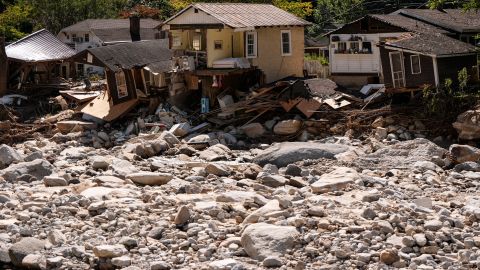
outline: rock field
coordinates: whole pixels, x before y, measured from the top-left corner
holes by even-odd
[[[471,269],[480,267],[480,176],[480,149],[465,145],[453,145],[447,150],[423,138],[401,141],[370,138],[362,141],[345,137],[332,137],[317,141],[253,145],[235,150],[231,147],[233,137],[202,135],[190,139],[189,144],[166,131],[160,134],[132,136],[123,143],[108,149],[85,146],[84,134],[77,132],[46,139],[40,137],[14,146],[0,145],[0,263],[6,269],[148,269],[154,270],[183,269],[239,270],[276,268],[281,269]]]

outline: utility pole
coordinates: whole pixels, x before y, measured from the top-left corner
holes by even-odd
[[[1,36],[0,37],[0,97],[6,94],[7,90],[8,72],[8,60],[5,49],[5,37]]]

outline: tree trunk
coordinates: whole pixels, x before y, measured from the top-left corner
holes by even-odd
[[[7,56],[5,50],[5,39],[4,37],[0,37],[0,96],[1,96],[5,95],[7,91],[8,65],[8,61]]]

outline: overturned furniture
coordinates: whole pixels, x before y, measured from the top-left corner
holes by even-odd
[[[68,74],[68,65],[64,65],[64,60],[69,58],[75,54],[74,50],[62,42],[46,29],[42,29],[19,40],[5,47],[5,51],[8,58],[8,76],[10,89],[20,90],[23,88],[30,88],[61,89],[67,87],[65,83],[59,82],[58,77],[66,78]]]
[[[172,56],[171,51],[167,48],[168,44],[167,40],[155,40],[151,41],[141,41],[130,43],[125,43],[102,47],[88,49],[74,56],[70,61],[102,67],[105,69],[105,74],[107,82],[107,91],[93,100],[81,110],[84,114],[84,119],[100,121],[112,121],[122,116],[134,107],[140,100],[145,99],[150,96],[154,96],[163,90],[167,90],[167,85],[165,79],[165,73],[171,70],[171,65],[170,60]]]

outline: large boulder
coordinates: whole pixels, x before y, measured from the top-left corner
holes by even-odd
[[[202,159],[209,161],[214,161],[223,160],[230,156],[231,152],[231,150],[226,146],[222,144],[216,144],[202,151],[199,156]]]
[[[467,145],[452,144],[449,149],[450,155],[453,160],[458,163],[462,163],[470,161],[474,161],[475,162],[480,160],[480,149]]]
[[[261,152],[254,160],[254,162],[262,166],[266,164],[273,164],[279,167],[284,167],[295,162],[308,159],[321,159],[319,158],[335,159],[335,155],[346,152],[350,149],[348,146],[339,144],[320,143],[314,142],[285,142],[283,143],[275,144]]]
[[[10,146],[4,144],[0,146],[0,168],[6,167],[13,163],[13,162],[17,162],[22,161],[22,158],[18,152]]]
[[[469,110],[457,116],[457,121],[452,125],[456,129],[459,134],[459,139],[466,140],[473,140],[480,139],[480,110]]]
[[[264,223],[256,223],[248,226],[241,235],[241,244],[249,256],[257,260],[262,260],[270,256],[281,256],[291,249],[295,246],[295,241],[301,234],[292,226],[280,226]]]
[[[353,183],[360,178],[360,175],[353,169],[345,167],[338,167],[332,172],[327,174],[323,174],[316,182],[311,185],[312,191],[315,193],[323,193],[341,190],[347,186]]]
[[[14,266],[22,266],[22,261],[27,255],[36,253],[44,249],[45,245],[45,242],[36,238],[31,237],[27,237],[20,240],[20,241],[12,245],[9,249],[9,255],[11,262]]]
[[[48,176],[52,174],[54,166],[47,161],[42,159],[38,159],[33,161],[14,164],[5,169],[0,172],[0,176],[2,176],[5,180],[10,181],[14,181],[21,177],[22,177],[22,180],[27,180],[26,175],[28,175],[31,177],[28,177],[29,181],[36,180],[42,180],[46,176]]]
[[[434,163],[447,154],[447,150],[426,139],[420,138],[412,140],[399,142],[394,144],[383,147],[372,153],[360,156],[354,161],[358,167],[371,169],[388,167],[389,168],[397,168],[410,169],[415,162],[420,161],[430,161]]]

